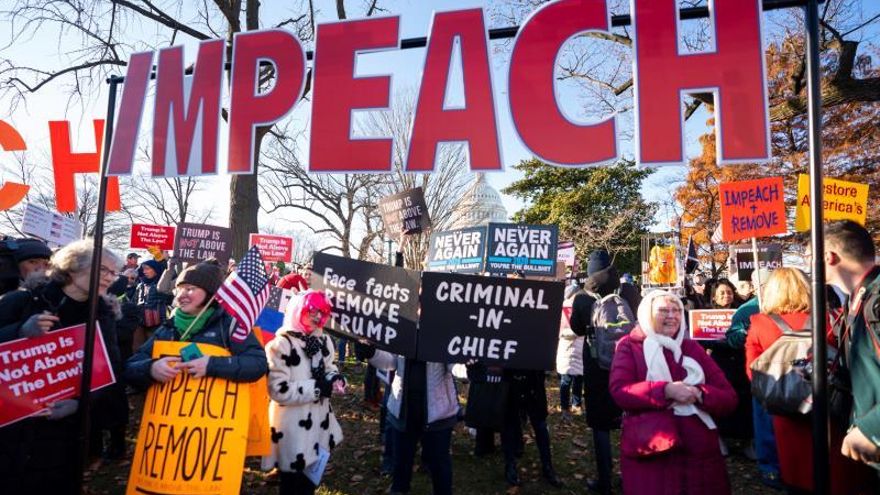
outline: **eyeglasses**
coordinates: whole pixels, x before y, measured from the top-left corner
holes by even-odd
[[[115,277],[116,275],[116,270],[109,268],[105,266],[101,266],[100,269],[100,273],[102,277]]]

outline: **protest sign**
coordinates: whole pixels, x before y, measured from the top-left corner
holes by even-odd
[[[26,203],[22,219],[22,232],[35,236],[55,245],[62,246],[82,238],[83,226],[78,220],[47,209],[32,203]]]
[[[558,243],[557,250],[557,261],[563,262],[565,266],[573,268],[576,264],[575,246],[574,242],[568,241],[564,241]]]
[[[828,178],[823,178],[823,217],[825,221],[834,220],[853,220],[864,226],[866,220],[869,185]],[[795,229],[802,232],[810,230],[811,226],[810,211],[811,207],[809,175],[798,174],[798,190],[795,221]]]
[[[147,392],[126,492],[130,495],[149,493],[198,495],[203,494],[236,493],[240,492],[242,473],[247,445],[250,410],[250,385],[212,376],[196,378],[190,373],[181,372],[170,382],[152,384]],[[152,358],[180,355],[181,348],[192,343],[186,342],[155,341]],[[206,356],[223,357],[231,355],[227,350],[217,346],[198,343],[198,349]]]
[[[751,245],[736,245],[731,247],[731,256],[735,261],[736,265],[735,267],[738,279],[742,281],[749,281],[755,266],[754,254]],[[769,270],[774,270],[783,266],[783,253],[781,244],[759,244],[757,248],[759,268],[765,268]]]
[[[50,332],[36,338],[24,338],[0,344],[0,427],[40,413],[50,403],[79,396],[80,391],[85,330],[86,325],[82,324]],[[116,382],[98,323],[96,330],[94,344],[94,359],[92,368],[91,389],[96,390]]]
[[[468,273],[480,273],[483,269],[483,263],[486,240],[486,227],[473,227],[443,232],[435,232],[431,235],[427,263],[427,269],[433,271]]]
[[[379,348],[409,357],[415,356],[418,314],[419,272],[391,266],[361,261],[316,252],[313,261],[313,270],[311,278],[311,287],[325,292],[332,306],[332,317],[326,325],[330,330],[368,339]]]
[[[211,225],[187,223],[182,223],[178,225],[174,248],[175,257],[183,261],[196,262],[203,261],[209,258],[216,258],[221,265],[226,265],[231,255],[231,229]]]
[[[736,311],[732,309],[713,309],[711,310],[691,310],[688,314],[689,320],[690,338],[697,340],[724,340],[726,337],[726,332],[730,326],[733,315]]]
[[[251,233],[249,237],[249,245],[253,246],[257,246],[264,261],[267,262],[283,262],[288,263],[292,261],[294,241],[293,237],[275,235],[259,234]],[[271,273],[271,269],[266,271]]]
[[[520,271],[527,275],[535,275],[554,276],[556,269],[558,234],[558,225],[536,225],[489,223],[488,230],[488,242],[486,270],[492,273],[505,274]]]
[[[765,179],[720,183],[719,190],[721,209],[722,238],[725,242],[729,242],[756,237],[763,237],[787,233],[783,181],[780,176]]]
[[[425,272],[422,277],[418,350],[418,359],[433,362],[465,362],[471,359],[517,369],[554,370],[557,348],[560,316],[562,312],[563,283],[554,282]]]
[[[175,227],[171,226],[166,226],[142,224],[132,224],[130,240],[130,247],[134,249],[147,249],[152,247],[156,247],[161,250],[174,250]]]
[[[402,235],[418,234],[432,226],[421,186],[380,199],[378,204],[382,217],[386,233],[391,237],[399,240]]]

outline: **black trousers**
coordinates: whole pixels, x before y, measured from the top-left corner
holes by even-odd
[[[316,487],[302,472],[290,472],[282,471],[280,475],[281,484],[280,485],[280,495],[312,495],[315,493]]]

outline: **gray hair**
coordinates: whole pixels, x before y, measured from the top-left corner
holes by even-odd
[[[89,238],[73,242],[61,248],[52,255],[48,272],[50,279],[62,285],[68,285],[72,280],[73,275],[91,267],[94,245],[93,239]],[[121,265],[121,258],[104,246],[99,261],[107,262],[117,267]]]

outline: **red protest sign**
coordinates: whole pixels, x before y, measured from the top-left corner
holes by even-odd
[[[137,248],[146,249],[155,246],[162,250],[172,250],[174,247],[175,227],[171,226],[166,226],[142,224],[132,224],[131,230],[130,245],[131,248]]]
[[[784,198],[784,188],[782,177],[722,183],[718,186],[721,205],[722,238],[726,242],[785,233],[787,231]]]
[[[689,312],[690,332],[691,338],[695,340],[722,340],[726,338],[726,331],[730,327],[733,314],[736,310],[720,309],[712,310],[693,310]]]
[[[292,237],[274,235],[256,234],[251,233],[249,237],[249,245],[253,246],[257,246],[264,261],[269,262],[274,262],[281,261],[287,263],[292,261],[294,241]]]
[[[26,338],[0,344],[0,427],[19,421],[42,411],[49,403],[78,396],[81,378],[86,325],[82,324],[51,332],[38,338]],[[96,328],[91,389],[96,390],[116,382],[101,335],[100,328]]]

